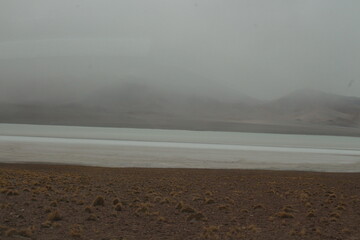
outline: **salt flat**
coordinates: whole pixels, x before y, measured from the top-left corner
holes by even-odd
[[[178,168],[225,168],[295,170],[350,172],[360,172],[360,139],[352,137],[272,134],[195,131],[144,129],[133,129],[51,126],[44,126],[9,124],[0,124],[0,162],[40,162],[115,167],[155,167]]]

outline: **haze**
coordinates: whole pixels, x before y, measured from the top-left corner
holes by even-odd
[[[343,95],[360,97],[360,28],[359,1],[300,0],[296,1],[254,1],[178,0],[174,1],[162,0],[124,0],[120,1],[70,0],[37,0],[31,1],[1,0],[0,8],[0,101],[76,101],[93,92],[124,82],[139,82],[165,89],[216,96],[220,98],[235,98],[241,94],[261,99],[274,99],[298,89],[309,88]]]

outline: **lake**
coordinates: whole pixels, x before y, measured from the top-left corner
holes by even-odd
[[[200,131],[144,129],[87,127],[57,126],[15,124],[0,124],[0,162],[39,162],[114,167],[159,167],[182,168],[227,168],[317,171],[360,172],[360,138],[354,137],[305,135],[230,132]]]

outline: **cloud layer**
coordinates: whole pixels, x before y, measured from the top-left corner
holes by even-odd
[[[278,97],[300,88],[313,88],[345,95],[360,96],[360,40],[359,16],[360,2],[355,0],[343,1],[320,0],[316,1],[305,0],[291,1],[280,0],[268,1],[253,0],[249,1],[185,0],[168,1],[164,0],[125,0],[121,1],[109,0],[39,0],[33,1],[5,0],[0,2],[0,100],[15,99],[27,95],[26,99],[72,98],[76,99],[100,88],[123,82],[138,81],[164,88],[231,96],[244,93],[257,98],[269,99]]]

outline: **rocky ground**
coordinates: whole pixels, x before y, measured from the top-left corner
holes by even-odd
[[[322,173],[279,171],[225,170],[186,169],[157,169],[111,168],[29,164],[0,164],[0,239],[106,239],[110,240],[129,239],[351,239],[360,239],[360,173]]]

